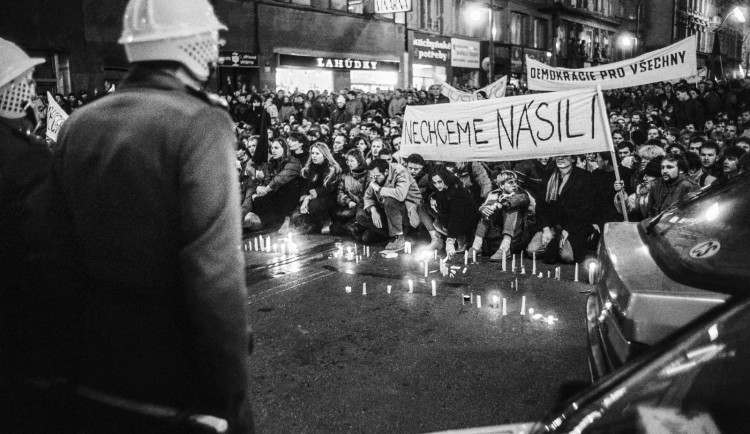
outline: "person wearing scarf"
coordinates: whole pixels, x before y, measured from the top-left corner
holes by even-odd
[[[545,180],[546,190],[545,199],[539,203],[537,212],[542,230],[534,235],[526,250],[530,257],[534,252],[537,257],[543,257],[545,263],[563,262],[567,263],[580,262],[584,259],[588,244],[595,231],[594,226],[596,217],[595,204],[595,190],[591,182],[590,173],[573,165],[576,159],[571,156],[555,156],[556,169]]]

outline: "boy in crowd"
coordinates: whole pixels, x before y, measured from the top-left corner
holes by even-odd
[[[502,171],[495,176],[498,188],[490,192],[486,200],[479,208],[481,219],[477,225],[475,236],[470,252],[476,251],[478,255],[481,254],[483,241],[491,225],[499,225],[502,229],[502,239],[499,249],[491,256],[490,261],[501,261],[504,256],[522,251],[529,239],[529,232],[526,222],[528,213],[534,211],[534,204],[529,194],[518,186],[517,175],[511,171]]]

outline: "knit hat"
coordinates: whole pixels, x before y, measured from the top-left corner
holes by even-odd
[[[663,157],[661,156],[657,156],[648,162],[645,169],[644,174],[650,176],[657,178],[661,177],[661,164]]]

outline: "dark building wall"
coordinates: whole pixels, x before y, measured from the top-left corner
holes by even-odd
[[[310,8],[283,7],[270,4],[259,4],[259,22],[258,31],[260,42],[259,62],[261,67],[261,79],[260,88],[267,86],[272,89],[275,85],[276,61],[273,50],[308,55],[327,53],[333,55],[363,58],[364,55],[373,59],[400,61],[404,48],[403,27],[387,20],[358,17],[332,12],[320,12]]]
[[[642,25],[641,31],[643,32],[643,52],[646,52],[667,46],[673,43],[672,39],[674,28],[674,16],[675,0],[661,0],[659,1],[644,1],[644,6],[645,29]]]

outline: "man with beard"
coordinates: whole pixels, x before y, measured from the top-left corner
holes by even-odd
[[[653,184],[649,193],[648,203],[651,205],[648,211],[648,217],[654,217],[680,200],[689,193],[699,188],[697,184],[686,175],[687,169],[687,163],[684,157],[672,154],[668,154],[663,157],[661,164],[661,179],[656,180]]]

